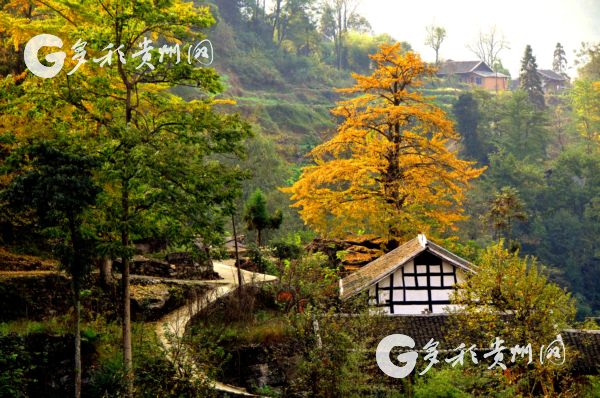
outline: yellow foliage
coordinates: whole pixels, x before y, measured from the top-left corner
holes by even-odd
[[[400,237],[420,231],[438,234],[454,227],[455,222],[463,218],[461,205],[467,183],[481,174],[483,169],[474,168],[473,163],[457,159],[454,143],[459,137],[445,113],[415,89],[422,85],[422,78],[433,73],[432,68],[425,64],[416,53],[409,52],[401,55],[399,44],[381,46],[380,51],[371,57],[377,69],[369,76],[353,75],[356,80],[355,86],[338,91],[348,94],[359,94],[354,98],[339,102],[332,113],[343,120],[333,138],[313,149],[309,154],[315,164],[304,168],[298,182],[282,190],[289,193],[305,222],[321,234],[329,236],[342,236],[361,230],[389,237]]]

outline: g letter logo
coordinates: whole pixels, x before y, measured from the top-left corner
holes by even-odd
[[[418,353],[414,351],[410,351],[402,353],[397,356],[398,361],[407,365],[402,366],[398,366],[391,361],[390,356],[391,352],[394,347],[399,347],[414,348],[415,344],[414,340],[410,337],[402,334],[393,334],[382,339],[378,345],[376,352],[376,358],[379,368],[387,375],[394,378],[403,378],[409,375],[414,370],[418,356]]]
[[[51,78],[57,75],[61,70],[64,64],[66,53],[61,51],[48,54],[45,58],[46,61],[53,64],[52,66],[46,66],[39,62],[38,51],[43,47],[53,47],[62,48],[63,44],[62,40],[56,36],[48,34],[41,34],[34,37],[28,41],[24,49],[24,60],[27,67],[31,72],[37,76],[44,78]]]

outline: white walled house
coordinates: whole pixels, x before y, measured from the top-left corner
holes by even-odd
[[[445,308],[451,307],[450,302],[450,296],[455,284],[464,281],[468,273],[476,273],[476,266],[438,245],[427,240],[422,234],[395,249],[371,262],[352,274],[340,280],[340,296],[343,301],[362,292],[368,291],[368,300],[371,305],[381,308],[388,315],[405,314],[420,314],[443,313]]]

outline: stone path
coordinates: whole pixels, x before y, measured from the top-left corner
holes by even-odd
[[[213,287],[202,297],[172,311],[156,322],[156,332],[159,340],[168,354],[169,358],[172,362],[188,365],[197,376],[202,376],[193,360],[188,354],[183,341],[186,326],[190,319],[211,303],[235,290],[238,285],[237,269],[233,265],[229,265],[223,262],[214,262],[214,271],[221,276],[222,280],[197,281],[165,279],[171,282],[186,284],[200,284]],[[275,276],[242,270],[242,282],[258,284],[271,282],[277,280]],[[236,396],[255,396],[244,389],[215,381],[211,381],[215,389]]]

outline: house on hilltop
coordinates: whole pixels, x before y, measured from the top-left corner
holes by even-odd
[[[539,69],[538,73],[541,79],[544,92],[558,92],[566,88],[569,83],[569,79],[566,77],[552,70],[546,69]]]
[[[415,238],[371,262],[355,272],[340,280],[340,296],[343,301],[362,292],[368,291],[369,303],[384,310],[386,314],[421,314],[444,313],[446,307],[451,307],[450,296],[456,284],[465,280],[468,273],[474,273],[476,269],[474,265],[434,243],[427,240],[424,234],[420,234]]]
[[[542,88],[545,93],[556,93],[561,91],[568,87],[570,81],[569,78],[554,71],[549,69],[540,69],[537,71],[542,84]],[[520,79],[518,78],[511,81],[511,89],[518,89],[520,86]]]
[[[509,86],[509,76],[499,72],[495,72],[492,68],[482,61],[458,61],[448,60],[440,65],[437,72],[437,76],[444,78],[456,78],[460,82],[476,86],[490,90],[507,90]]]

